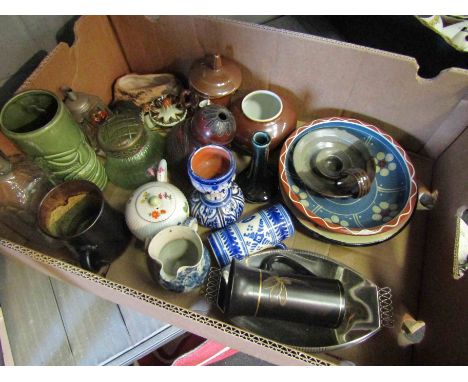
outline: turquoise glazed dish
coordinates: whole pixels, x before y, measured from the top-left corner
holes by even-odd
[[[302,212],[307,219],[329,231],[351,235],[374,235],[389,231],[406,224],[410,218],[417,202],[417,187],[415,179],[415,170],[406,153],[394,139],[384,132],[373,126],[354,119],[331,118],[317,120],[295,131],[284,143],[280,156],[279,170],[281,187],[284,194],[295,208]],[[358,138],[367,148],[375,163],[375,178],[369,193],[361,198],[331,198],[315,193],[306,186],[294,170],[293,159],[294,150],[297,144],[313,130],[331,128],[341,130]]]

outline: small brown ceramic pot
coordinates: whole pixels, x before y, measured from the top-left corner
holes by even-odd
[[[253,135],[257,132],[262,131],[268,133],[271,138],[270,150],[272,150],[279,146],[289,135],[295,129],[297,122],[297,114],[291,101],[286,97],[267,90],[259,90],[249,93],[244,97],[235,101],[231,107],[231,111],[235,118],[236,122],[236,134],[234,141],[236,145],[247,152],[251,152],[251,143]]]

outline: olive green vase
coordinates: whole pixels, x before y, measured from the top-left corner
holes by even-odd
[[[100,189],[104,189],[107,183],[107,177],[103,166],[97,157],[93,149],[89,146],[83,133],[64,104],[54,93],[43,90],[31,90],[17,94],[7,102],[0,113],[0,129],[10,139],[25,153],[46,171],[51,180],[55,184],[74,179],[81,179],[90,181],[96,184]]]

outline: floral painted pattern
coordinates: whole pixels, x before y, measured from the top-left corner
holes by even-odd
[[[355,235],[368,235],[385,232],[402,226],[408,221],[415,206],[417,191],[414,167],[405,152],[392,137],[374,126],[352,119],[332,118],[317,120],[308,125],[300,128],[286,140],[280,154],[280,180],[283,193],[297,210],[304,214],[308,220],[330,231]],[[311,131],[322,128],[334,128],[343,129],[354,135],[366,144],[375,163],[376,176],[369,193],[361,198],[354,199],[344,198],[328,198],[313,192],[306,188],[294,170],[293,155],[296,144]]]
[[[375,157],[374,160],[376,164],[376,173],[378,173],[382,176],[384,176],[384,177],[389,175],[391,171],[395,171],[397,167],[397,165],[394,161],[394,155],[390,153],[385,154],[384,152],[378,152]]]
[[[349,222],[343,219],[342,219],[337,215],[333,215],[329,218],[325,218],[324,220],[330,223],[338,224],[344,227],[348,227],[349,226]]]
[[[377,205],[374,205],[372,208],[373,213],[372,218],[375,221],[380,221],[387,222],[393,219],[398,213],[399,208],[397,204],[390,204],[387,202],[381,202]]]

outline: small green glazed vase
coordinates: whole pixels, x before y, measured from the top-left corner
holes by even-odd
[[[100,146],[106,154],[106,158],[105,169],[110,182],[122,188],[128,189],[132,190],[154,179],[152,171],[156,169],[164,151],[164,142],[162,137],[157,133],[152,134],[145,129],[143,123],[137,115],[133,115],[130,111],[112,116],[106,123],[99,127],[98,134],[98,142]]]
[[[54,93],[44,90],[32,90],[18,93],[6,103],[0,113],[0,129],[10,139],[19,146],[19,148],[44,169],[54,184],[76,179],[88,180],[96,184],[100,189],[104,189],[107,183],[107,176],[103,166],[97,157],[93,149],[89,146],[83,133],[64,104]]]

